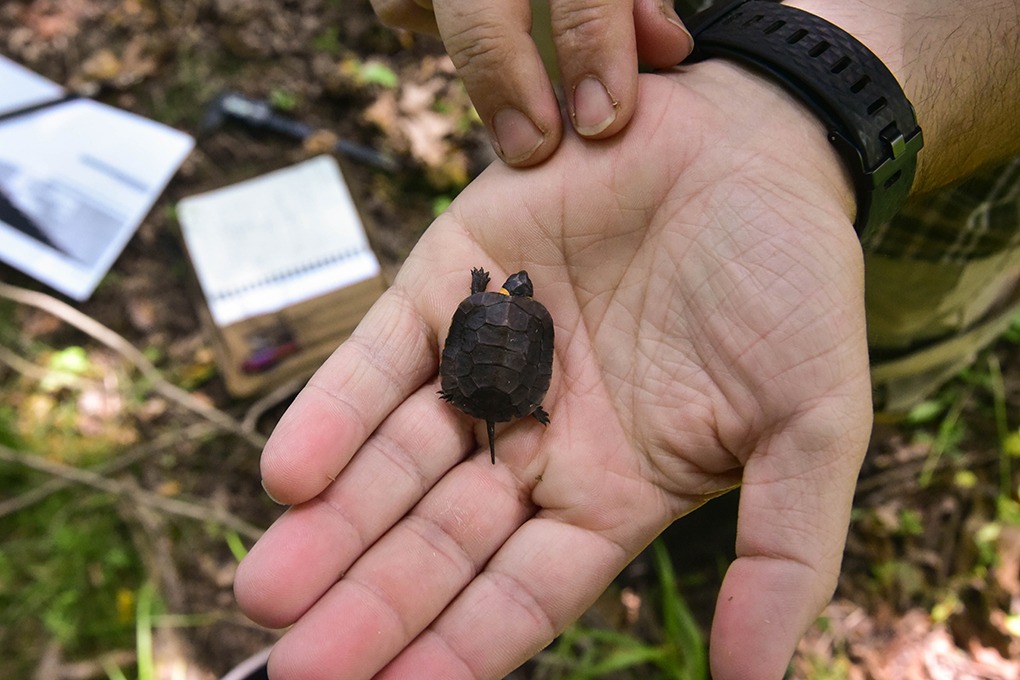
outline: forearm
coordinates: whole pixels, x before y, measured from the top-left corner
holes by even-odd
[[[919,157],[914,193],[932,190],[969,174],[980,167],[1020,153],[1020,4],[1015,0],[837,0],[786,0],[786,4],[802,8],[835,23],[857,37],[882,59],[898,79],[915,108],[926,144]]]

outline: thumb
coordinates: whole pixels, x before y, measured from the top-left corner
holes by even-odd
[[[667,68],[678,64],[687,57],[693,47],[693,39],[673,7],[673,0],[635,0],[633,9],[635,36],[639,62],[646,67],[655,68]]]
[[[801,637],[831,597],[838,578],[847,531],[855,483],[870,432],[871,412],[859,408],[856,419],[848,419],[845,400],[841,406],[801,417],[768,440],[748,459],[741,488],[736,549],[737,557],[728,570],[720,591],[711,637],[711,675],[719,680],[781,679]],[[832,427],[842,421],[847,427]]]

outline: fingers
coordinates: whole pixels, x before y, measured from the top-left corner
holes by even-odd
[[[446,47],[482,120],[490,131],[496,151],[506,163],[516,166],[534,165],[548,157],[559,143],[562,136],[558,105],[541,57],[542,46],[532,41],[532,15],[527,1],[518,1],[466,6],[453,2],[440,3],[435,6],[437,22]],[[638,0],[637,5],[606,0],[553,0],[549,5],[551,31],[570,122],[580,135],[594,139],[609,137],[623,128],[632,116],[636,100],[638,55],[635,26],[640,30],[643,57],[650,66],[668,66],[679,62],[691,49],[690,37],[669,5],[650,0]]]
[[[451,408],[438,399],[432,382],[413,395],[381,425],[340,477],[317,498],[289,509],[256,544],[238,569],[234,587],[240,604],[252,619],[273,629],[289,625],[310,608],[365,551],[420,500],[440,476],[456,464],[476,442]]]
[[[691,38],[668,0],[637,0],[628,3],[611,0],[551,0],[548,5],[552,44],[548,46],[544,16],[532,17],[532,6],[545,10],[544,4],[524,0],[473,2],[450,0],[434,3],[429,0],[372,0],[376,13],[386,25],[440,34],[477,111],[487,127],[497,154],[509,165],[523,167],[542,162],[556,149],[562,137],[560,110],[542,54],[550,61],[556,53],[569,118],[575,130],[584,138],[603,139],[621,130],[632,117],[636,101],[638,61],[656,69],[677,64],[691,51]]]
[[[816,417],[817,427],[807,422],[794,423],[784,434],[778,435],[748,461],[741,490],[736,561],[729,568],[720,591],[711,636],[711,662],[713,678],[781,678],[799,640],[833,594],[840,567],[856,477],[868,438],[869,413],[856,412],[856,421],[845,410],[833,408]],[[843,420],[861,424],[838,441],[831,438],[833,424]],[[867,397],[860,394],[854,402],[867,405]]]
[[[269,495],[281,503],[294,504],[307,501],[326,488],[383,419],[410,394],[434,374],[438,359],[434,331],[398,287],[394,286],[370,310],[350,339],[343,343],[311,379],[279,422],[264,450],[261,461],[263,483]]]
[[[610,136],[622,128],[630,119],[636,97],[637,57],[631,4],[608,0],[593,3],[588,0],[554,0],[550,5],[552,31],[557,50],[568,110],[574,129],[583,136],[593,138]]]
[[[383,24],[395,28],[400,28],[416,32],[432,34],[438,34],[438,29],[433,11],[430,3],[407,0],[372,0],[373,9]]]
[[[305,615],[301,617],[275,647],[268,664],[273,679],[332,677],[368,678],[380,669],[425,628],[472,579],[509,535],[534,512],[508,467],[494,469],[480,456],[451,470],[407,517],[377,541]]]
[[[447,678],[500,678],[550,642],[556,634],[585,610],[633,556],[601,535],[554,519],[538,517],[529,521],[507,541],[482,572],[444,612],[441,617],[411,644],[376,677],[386,679],[414,677]]]
[[[652,57],[652,66],[666,66],[678,63],[690,50],[689,36],[670,9],[674,23],[670,23],[664,7],[653,0],[638,0],[634,3],[605,0],[550,0],[551,27],[569,115],[576,131],[585,138],[602,139],[613,135],[625,126],[633,114],[637,95],[638,47],[636,29],[640,29],[647,45],[643,56]]]
[[[672,0],[661,2],[657,0],[634,0],[634,23],[639,64],[651,68],[666,68],[677,65],[687,57],[693,46],[693,40],[674,9]]]
[[[446,48],[481,118],[489,131],[497,153],[508,164],[519,166],[531,165],[545,159],[557,147],[562,134],[558,105],[539,51],[531,37],[531,11],[527,0],[489,0],[476,3],[442,2],[435,5],[436,19]]]

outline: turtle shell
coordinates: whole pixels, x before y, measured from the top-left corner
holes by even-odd
[[[490,424],[533,415],[542,422],[547,422],[547,417],[540,404],[549,386],[552,372],[554,329],[551,316],[544,306],[529,295],[531,287],[526,271],[509,278],[503,292],[483,292],[488,276],[481,270],[474,270],[472,294],[461,302],[454,314],[442,355],[440,370],[442,397],[467,414],[485,420]],[[526,293],[506,294],[515,278],[526,282]]]

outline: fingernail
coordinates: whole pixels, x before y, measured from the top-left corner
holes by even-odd
[[[524,114],[515,108],[507,107],[496,112],[492,119],[492,126],[494,134],[496,150],[503,160],[509,164],[526,160],[541,146],[545,139],[542,131]]]
[[[279,505],[286,505],[275,498],[269,491],[266,485],[264,480],[262,480],[261,483],[265,493],[273,502]]]
[[[602,82],[592,76],[588,76],[575,85],[573,93],[574,110],[572,115],[574,126],[578,133],[584,136],[596,135],[611,125],[616,120],[618,103],[610,94]]]
[[[688,42],[688,53],[693,47],[693,38],[690,32],[685,26],[676,11],[672,0],[665,0],[661,5],[661,10],[667,21],[677,27],[686,35]]]

